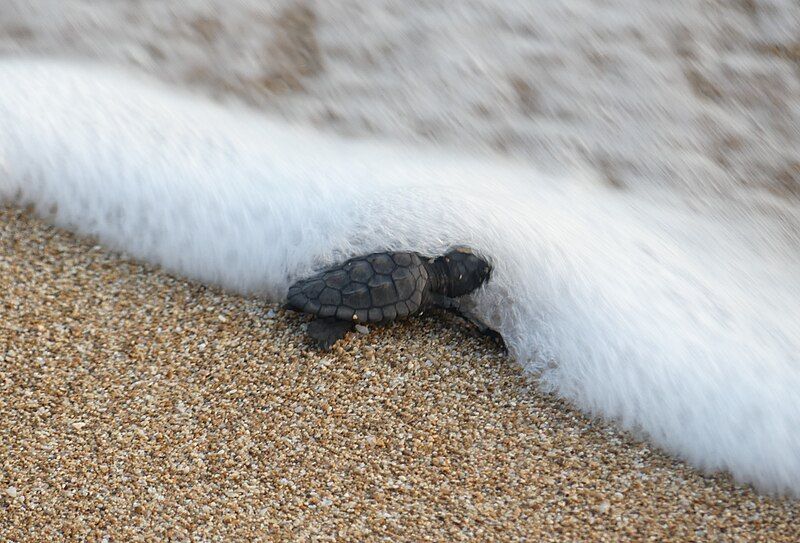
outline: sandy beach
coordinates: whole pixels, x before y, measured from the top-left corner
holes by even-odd
[[[458,319],[438,315],[350,336],[330,354],[311,351],[302,331],[306,318],[283,312],[280,308],[189,283],[115,255],[13,209],[0,212],[0,351],[4,357],[0,396],[0,539],[6,541],[268,541],[272,540],[363,541],[798,541],[800,509],[796,503],[765,497],[722,476],[707,477],[603,423],[586,417],[530,385],[520,369],[487,340],[472,336]]]

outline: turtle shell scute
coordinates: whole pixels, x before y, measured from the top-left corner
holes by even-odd
[[[342,290],[342,303],[347,306],[356,309],[369,309],[371,305],[370,288],[364,283],[358,282],[352,282],[343,289]]]
[[[369,322],[368,310],[364,309],[360,309],[355,312],[355,314],[353,318],[354,321],[365,322]]]
[[[381,254],[370,255],[366,260],[371,266],[375,273],[380,274],[391,274],[396,268],[395,262],[391,256],[382,252]]]
[[[340,269],[334,271],[328,272],[324,274],[324,279],[327,286],[337,289],[341,289],[349,283],[350,279],[348,273],[345,271]]]
[[[376,275],[369,281],[368,286],[370,290],[372,298],[372,302],[374,306],[381,307],[393,303],[397,300],[397,294],[394,282],[390,275]]]
[[[397,311],[394,304],[384,307],[383,310],[384,320],[392,320],[398,317]]]
[[[303,294],[310,298],[315,298],[319,296],[322,291],[326,288],[325,282],[321,280],[315,280],[309,282],[304,286],[302,290]]]
[[[339,266],[333,267],[307,279],[299,281],[290,287],[287,297],[289,305],[296,309],[322,317],[334,317],[340,320],[364,322],[383,322],[406,317],[418,311],[422,306],[428,284],[428,273],[423,261],[416,253],[377,253],[352,259]]]
[[[338,290],[330,287],[326,287],[319,295],[319,299],[320,303],[325,304],[336,306],[340,305],[342,303],[342,299],[341,292]]]
[[[410,269],[408,268],[399,268],[391,275],[394,282],[397,293],[398,300],[405,300],[409,298],[416,289],[416,281]]]
[[[366,261],[355,261],[345,265],[344,270],[348,275],[350,281],[355,281],[365,283],[374,275],[373,267]]]
[[[325,318],[334,317],[337,312],[337,305],[322,305],[318,313],[318,317]]]
[[[351,320],[354,313],[354,309],[344,306],[339,306],[336,311],[336,318],[340,320]]]
[[[400,301],[395,304],[396,311],[398,317],[405,317],[409,315],[410,311],[405,301]]]

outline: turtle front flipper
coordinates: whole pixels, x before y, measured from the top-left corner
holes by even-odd
[[[314,340],[317,347],[324,350],[328,350],[339,340],[343,338],[346,334],[354,328],[354,323],[333,318],[321,318],[313,321],[308,324],[307,334]]]
[[[471,323],[479,333],[489,337],[505,351],[507,352],[507,348],[501,334],[490,327],[477,317],[469,310],[463,307],[459,300],[441,295],[435,294],[431,296],[431,302],[436,306],[455,313]]]

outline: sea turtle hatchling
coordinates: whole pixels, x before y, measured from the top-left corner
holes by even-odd
[[[320,348],[328,349],[359,323],[384,323],[418,314],[431,307],[438,307],[455,311],[474,323],[480,331],[499,339],[498,334],[487,327],[463,308],[456,298],[468,294],[478,288],[490,277],[491,265],[465,248],[456,248],[437,258],[430,259],[414,252],[380,252],[354,258],[295,283],[288,289],[287,308],[315,315],[317,319],[308,324],[308,333]]]

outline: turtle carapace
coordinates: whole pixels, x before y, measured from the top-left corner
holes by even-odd
[[[288,307],[318,317],[308,325],[308,333],[320,348],[328,349],[358,323],[383,323],[416,315],[431,307],[439,307],[457,311],[476,324],[481,331],[490,332],[485,326],[462,309],[456,298],[470,293],[482,285],[490,276],[491,268],[488,262],[466,249],[458,248],[432,260],[414,252],[382,252],[354,258],[294,284],[288,290]]]

